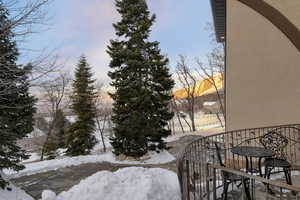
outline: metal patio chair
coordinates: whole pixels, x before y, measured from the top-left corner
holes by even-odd
[[[235,183],[240,181],[243,184],[247,200],[251,200],[250,192],[249,190],[249,186],[248,182],[249,180],[248,178],[244,178],[241,176],[231,173],[223,171],[222,170],[223,185],[223,189],[222,200],[227,200],[227,198],[228,188],[231,183]],[[225,167],[226,167],[222,160],[220,147],[219,147],[217,143],[215,143],[216,151],[218,159],[220,166]]]
[[[265,148],[273,150],[275,152],[274,156],[265,159],[264,163],[265,167],[265,178],[266,178],[270,179],[271,173],[275,168],[282,168],[285,176],[286,182],[288,184],[292,185],[291,172],[291,164],[287,159],[285,152],[286,147],[288,146],[289,142],[288,138],[281,133],[282,130],[288,129],[290,128],[285,127],[284,128],[280,128],[272,130],[261,136],[259,140],[260,142],[264,147]],[[270,189],[268,184],[267,187],[268,191],[272,193]],[[291,129],[297,129],[292,127],[291,127]],[[298,128],[297,131],[299,131]]]

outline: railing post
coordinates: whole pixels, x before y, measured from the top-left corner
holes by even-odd
[[[187,178],[187,200],[190,200],[190,180],[189,165],[189,160],[186,160],[186,164]]]
[[[209,163],[207,163],[206,168],[206,182],[207,196],[207,200],[210,200],[210,183],[209,185],[210,180],[209,165]]]
[[[217,199],[216,186],[216,170],[217,169],[213,168],[213,200],[216,200]]]

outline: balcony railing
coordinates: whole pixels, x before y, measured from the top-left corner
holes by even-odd
[[[297,174],[297,172],[300,168],[300,124],[293,124],[259,128],[254,128],[231,131],[201,138],[190,143],[181,154],[178,161],[178,175],[180,183],[182,195],[182,200],[211,200],[222,199],[223,189],[223,181],[222,172],[226,171],[244,178],[249,183],[250,199],[296,199],[300,199],[300,186],[295,183],[292,185],[287,185],[282,177],[281,169],[277,168],[273,170],[270,179],[263,178],[257,173],[246,173],[246,161],[245,157],[239,156],[231,152],[231,149],[236,146],[250,146],[263,147],[259,140],[260,137],[273,130],[279,130],[282,135],[288,139],[288,144],[284,150],[287,160],[292,166],[293,174]],[[228,192],[228,199],[249,199],[245,194],[245,189],[243,184],[235,183],[231,183]],[[219,145],[221,154],[226,167],[220,166],[217,156],[215,143]],[[257,168],[259,162],[258,159],[252,161]],[[272,193],[266,190],[268,184],[272,189]],[[300,175],[299,180],[300,183]]]

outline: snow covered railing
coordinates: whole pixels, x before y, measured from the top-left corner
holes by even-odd
[[[248,146],[262,147],[262,145],[259,141],[259,138],[264,134],[275,129],[280,130],[281,134],[288,139],[289,143],[284,153],[286,154],[288,160],[292,165],[293,170],[300,170],[300,130],[300,124],[293,124],[289,125],[283,125],[267,127],[244,129],[225,132],[201,138],[194,141],[187,145],[181,153],[177,163],[178,169],[178,174],[182,195],[182,200],[197,200],[208,199],[208,200],[221,198],[223,191],[223,181],[221,169],[217,169],[207,166],[221,166],[217,157],[215,144],[217,143],[220,148],[221,156],[225,165],[227,170],[231,169],[243,171],[246,167],[246,162],[245,157],[236,155],[231,152],[232,147],[239,145]],[[279,183],[276,179],[276,184],[269,183],[282,190],[287,190],[298,191],[298,187],[292,190],[292,188],[286,188],[283,181]],[[231,184],[231,191],[236,190],[243,194],[242,188],[236,188],[235,184]],[[258,165],[258,159],[253,159],[253,164]],[[264,180],[260,180],[252,179],[258,182],[267,182]],[[215,173],[215,181],[213,181],[212,174]],[[281,172],[277,168],[274,173]],[[274,182],[274,175],[271,176]]]

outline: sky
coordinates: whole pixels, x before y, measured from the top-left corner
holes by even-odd
[[[61,59],[65,60],[65,68],[72,73],[80,56],[84,54],[87,58],[95,74],[95,78],[103,82],[110,82],[106,72],[110,71],[108,66],[110,59],[106,51],[109,40],[116,38],[112,24],[118,21],[120,17],[115,8],[114,0],[55,0],[49,9],[49,15],[52,16],[50,26],[47,31],[43,31],[38,34],[33,36],[26,44],[32,49],[38,50],[45,49],[50,50],[54,49]],[[207,24],[212,22],[211,10],[209,0],[147,0],[150,12],[156,14],[156,23],[153,25],[150,40],[155,40],[160,42],[160,47],[163,54],[169,56],[171,72],[175,66],[178,59],[178,55],[181,54],[192,60],[196,57],[204,57],[211,48],[210,32],[206,30]]]

